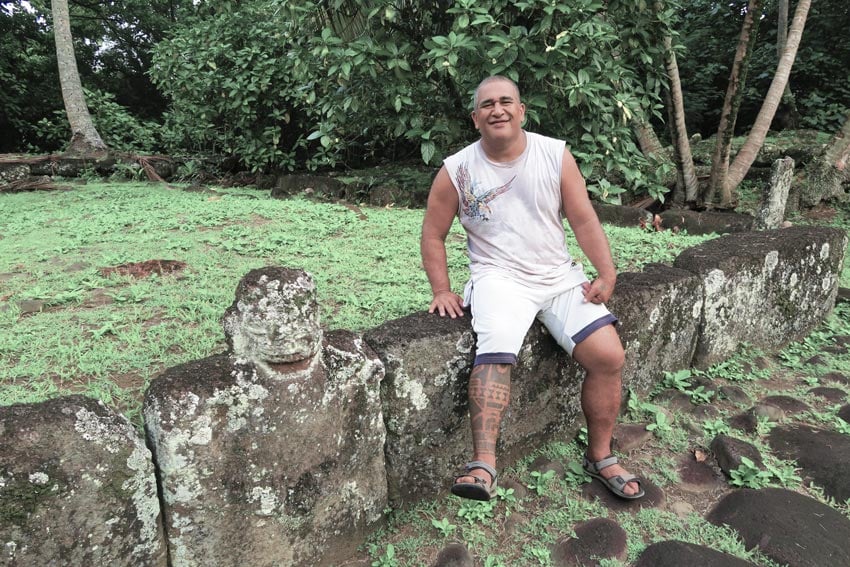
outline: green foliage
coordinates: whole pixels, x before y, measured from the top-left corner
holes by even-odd
[[[741,463],[738,468],[730,471],[730,484],[737,487],[743,487],[756,489],[768,486],[771,476],[770,472],[759,469],[752,460],[747,457],[741,457]]]
[[[283,5],[265,0],[254,0],[237,4],[214,2],[215,8],[203,8],[156,49],[153,78],[173,103],[168,122],[173,145],[238,155],[251,169],[291,168],[303,158],[310,168],[384,157],[417,158],[432,165],[474,137],[468,115],[474,86],[489,74],[506,74],[521,83],[530,120],[538,131],[568,139],[592,189],[605,199],[627,190],[662,192],[654,172],[632,141],[630,119],[636,114],[658,113],[662,79],[656,33],[670,22],[634,0],[605,5],[595,0],[458,1],[446,9],[443,5],[376,0],[358,5],[339,0],[326,3],[303,0]]]
[[[387,546],[383,554],[377,556],[377,557],[371,564],[372,567],[396,567],[400,564],[396,558],[395,547],[390,542]]]
[[[555,470],[548,470],[544,472],[534,471],[530,472],[531,480],[527,485],[529,489],[533,491],[539,496],[545,494],[549,485],[550,481],[555,477]]]
[[[95,126],[106,145],[113,150],[140,153],[153,153],[161,146],[158,137],[158,125],[151,121],[141,120],[135,117],[125,108],[115,102],[114,95],[104,92],[84,89],[87,104]],[[61,147],[70,140],[70,128],[65,110],[55,110],[49,118],[43,118],[32,128],[39,139],[39,144],[51,147]]]
[[[494,510],[498,503],[498,499],[492,499],[488,501],[479,501],[464,499],[458,510],[457,515],[471,525],[478,525],[479,523],[487,521],[493,518]]]
[[[691,371],[688,369],[684,369],[674,372],[664,371],[664,378],[662,382],[663,387],[677,390],[683,392],[687,391],[691,386],[690,377],[691,379]]]
[[[448,537],[456,530],[457,526],[453,524],[446,518],[439,519],[441,520],[432,519],[431,523],[434,528],[444,537]]]

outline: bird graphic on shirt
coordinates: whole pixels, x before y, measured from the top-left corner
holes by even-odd
[[[463,214],[471,218],[484,221],[488,221],[492,211],[487,204],[488,203],[509,190],[516,176],[512,177],[509,181],[502,185],[485,191],[478,191],[479,183],[471,180],[466,162],[460,164],[456,172],[456,177],[461,198]]]

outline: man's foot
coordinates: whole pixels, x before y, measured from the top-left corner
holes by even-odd
[[[585,456],[584,461],[584,470],[591,476],[601,481],[613,494],[626,499],[637,499],[643,497],[645,493],[641,486],[641,481],[635,476],[630,474],[622,467],[618,464],[618,460],[614,455],[610,455],[598,461],[591,461],[589,456]]]
[[[459,497],[483,501],[488,501],[495,495],[497,483],[497,474],[495,469],[488,464],[482,461],[472,461],[463,466],[463,474],[455,478],[453,486],[451,488],[451,492]]]

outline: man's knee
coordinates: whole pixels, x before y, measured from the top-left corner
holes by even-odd
[[[573,354],[577,361],[590,373],[619,374],[623,369],[625,362],[625,353],[616,331],[611,327],[593,335],[575,347]]]

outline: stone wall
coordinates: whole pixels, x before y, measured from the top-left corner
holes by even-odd
[[[359,336],[345,331],[323,333],[315,316],[315,290],[308,275],[296,270],[265,268],[246,275],[223,322],[231,352],[169,369],[154,381],[146,395],[144,412],[150,452],[123,419],[89,400],[75,398],[0,408],[0,563],[18,566],[51,564],[61,557],[79,558],[80,564],[163,565],[167,549],[169,565],[311,565],[343,558],[380,520],[383,507],[432,497],[445,490],[455,467],[466,459],[471,445],[465,391],[475,349],[469,316],[453,320],[422,312],[388,322]],[[795,228],[724,236],[682,253],[673,266],[649,265],[640,273],[622,273],[609,307],[620,319],[618,326],[626,351],[624,386],[640,395],[652,389],[667,371],[706,365],[726,357],[744,340],[771,353],[808,334],[832,309],[848,237],[841,230],[825,228]],[[570,439],[581,425],[579,400],[582,372],[554,343],[540,324],[534,323],[522,347],[513,380],[512,398],[500,440],[500,466],[508,465],[551,439]],[[154,469],[159,485],[159,500],[152,495]],[[52,537],[41,537],[46,526]]]

